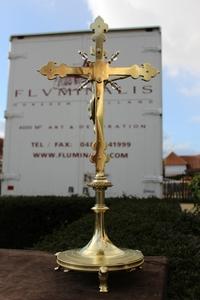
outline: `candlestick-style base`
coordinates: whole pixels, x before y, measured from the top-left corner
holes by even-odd
[[[102,254],[91,256],[93,255],[83,255],[82,249],[72,249],[74,250],[69,250],[62,252],[57,253],[57,264],[62,267],[66,270],[71,270],[93,272],[98,272],[99,276],[99,282],[100,280],[99,286],[100,292],[108,292],[108,287],[107,282],[108,272],[113,271],[126,270],[133,271],[137,269],[141,268],[142,264],[143,264],[144,260],[143,254],[139,250],[125,249],[120,249],[121,254],[110,256],[104,255],[100,255]]]
[[[144,261],[144,257],[141,251],[137,250],[127,249],[121,249],[115,246],[110,240],[107,235],[105,231],[104,224],[104,213],[109,209],[105,205],[104,200],[105,192],[106,188],[112,186],[111,182],[108,181],[105,176],[100,176],[96,175],[95,179],[88,185],[91,186],[95,189],[96,193],[96,205],[92,209],[95,213],[96,216],[94,233],[91,239],[88,244],[84,247],[80,249],[67,250],[63,252],[59,252],[56,254],[57,258],[57,264],[62,267],[66,270],[74,270],[81,271],[98,272],[99,276],[100,286],[99,284],[100,292],[107,292],[108,290],[107,282],[108,272],[111,271],[127,270],[132,271],[136,269],[141,267]]]

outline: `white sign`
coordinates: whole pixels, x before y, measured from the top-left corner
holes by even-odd
[[[3,165],[3,171],[2,194],[7,195],[59,195],[84,194],[93,195],[92,189],[87,187],[87,184],[95,174],[94,166],[89,161],[89,156],[92,151],[91,144],[94,140],[93,125],[88,113],[88,105],[92,94],[90,86],[81,91],[77,90],[83,80],[75,77],[58,78],[49,82],[46,77],[41,76],[37,70],[50,61],[76,66],[80,66],[83,62],[77,50],[89,53],[89,48],[92,43],[90,32],[76,32],[72,33],[20,36],[11,37],[10,69],[8,97],[6,116],[6,128]],[[106,152],[110,154],[111,160],[106,166],[106,173],[113,186],[107,190],[107,196],[119,196],[123,194],[144,197],[154,196],[161,197],[162,193],[162,118],[161,74],[148,82],[128,78],[117,83],[123,88],[120,95],[107,84],[105,95],[105,135],[108,146]],[[120,51],[119,59],[112,66],[129,66],[135,64],[150,63],[161,71],[161,36],[159,28],[116,30],[108,32],[105,48],[109,57],[116,49]]]

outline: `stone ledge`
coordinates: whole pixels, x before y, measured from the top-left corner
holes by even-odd
[[[168,265],[166,257],[160,257],[156,256],[150,257],[145,257],[145,261],[143,270],[129,273],[124,271],[120,272],[110,272],[108,280],[109,290],[109,294],[100,294],[98,291],[98,277],[97,273],[91,273],[71,271],[67,273],[59,272],[54,271],[55,264],[56,259],[54,255],[46,252],[23,250],[0,249],[0,277],[1,287],[0,300],[64,300],[84,300],[107,299],[109,296],[109,300],[163,300],[165,295],[165,291],[167,275],[167,267]]]

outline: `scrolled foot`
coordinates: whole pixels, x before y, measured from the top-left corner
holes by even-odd
[[[107,267],[100,267],[98,274],[99,278],[99,288],[100,292],[108,292],[108,287],[107,283],[108,273]]]
[[[55,267],[54,270],[55,271],[59,271],[63,268],[59,265]]]
[[[64,269],[63,272],[65,273],[67,273],[71,270],[67,269]]]
[[[132,268],[127,270],[128,272],[132,272],[136,270],[136,268],[134,267]]]

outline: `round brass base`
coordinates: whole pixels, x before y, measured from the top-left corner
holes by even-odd
[[[83,255],[81,252],[82,249],[76,249],[72,250],[68,250],[57,254],[57,263],[64,268],[71,270],[88,271],[98,271],[103,267],[107,272],[111,271],[124,270],[133,269],[141,266],[144,261],[144,257],[141,251],[137,250],[127,249],[121,249],[122,253],[118,255],[113,256],[97,255],[93,256]]]
[[[85,255],[82,249],[76,249],[72,250],[67,250],[63,252],[56,253],[58,267],[55,269],[59,269],[60,267],[64,268],[64,271],[75,270],[79,271],[98,272],[99,278],[99,288],[100,292],[108,292],[108,287],[107,282],[108,272],[111,271],[127,270],[132,271],[137,270],[135,269],[140,268],[144,261],[144,257],[141,251],[137,250],[127,249],[120,249],[119,253],[115,255],[95,254],[97,255]]]

